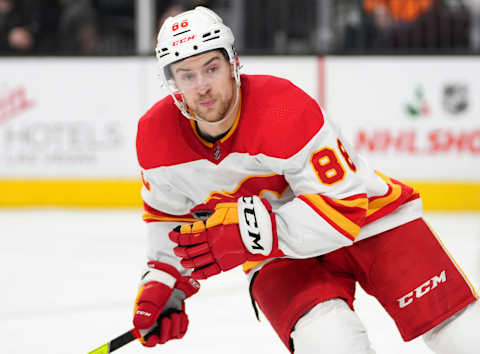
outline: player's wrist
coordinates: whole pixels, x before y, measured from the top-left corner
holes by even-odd
[[[194,279],[190,276],[183,276],[179,278],[175,284],[175,288],[182,291],[185,295],[185,298],[188,298],[195,294],[199,291],[200,287],[200,283]]]
[[[139,284],[140,287],[151,282],[157,282],[165,285],[172,289],[174,288],[178,280],[182,277],[179,271],[174,267],[166,263],[161,262],[157,261],[147,261],[147,267],[144,271]]]
[[[155,261],[147,261],[147,267],[140,282],[140,286],[153,282],[157,282],[166,285],[172,289],[179,289],[185,294],[185,298],[188,298],[198,292],[200,285],[197,281],[190,276],[182,276],[180,272],[174,267],[166,263]]]

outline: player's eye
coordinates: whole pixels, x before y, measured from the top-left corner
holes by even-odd
[[[217,70],[218,72],[218,66],[214,65],[207,68],[207,73],[210,74],[214,74]]]
[[[193,80],[195,76],[195,75],[191,73],[187,73],[183,75],[182,75],[181,79],[184,81],[189,82]]]

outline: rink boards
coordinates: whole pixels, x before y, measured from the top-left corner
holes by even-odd
[[[140,206],[138,171],[135,153],[136,120],[156,101],[164,96],[156,76],[156,65],[152,58],[0,58],[0,206],[30,206],[34,205],[123,207]],[[286,77],[314,97],[326,108],[329,118],[336,121],[351,144],[380,171],[412,184],[422,193],[426,209],[457,210],[480,210],[480,106],[475,98],[480,97],[480,68],[477,57],[292,57],[242,57],[243,73],[268,74]]]

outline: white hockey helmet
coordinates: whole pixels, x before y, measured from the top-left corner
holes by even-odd
[[[234,67],[234,75],[237,86],[240,86],[239,64],[237,55],[234,48],[234,37],[230,28],[224,24],[222,19],[213,11],[201,6],[199,6],[194,9],[166,19],[159,32],[157,38],[156,54],[159,64],[159,74],[162,86],[166,88],[174,99],[175,103],[185,116],[189,118],[193,118],[184,103],[178,100],[175,95],[178,91],[173,82],[169,68],[170,64],[174,63],[192,56],[216,49],[223,49],[227,53],[229,61]]]

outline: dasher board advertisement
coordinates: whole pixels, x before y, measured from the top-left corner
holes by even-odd
[[[91,178],[136,177],[137,173],[134,139],[137,121],[141,111],[139,100],[141,65],[133,59],[77,59],[14,58],[8,59],[2,58],[0,68],[0,178]]]
[[[327,57],[325,66],[326,106],[329,117],[335,120],[357,151],[366,156],[376,168],[397,178],[436,181],[480,181],[480,61],[474,57],[406,57],[386,56],[382,57]]]
[[[135,58],[118,59],[114,58],[48,59],[2,58],[0,68],[0,178],[139,178],[135,149],[135,139],[138,119],[154,104],[168,93],[161,88],[155,59]],[[316,73],[318,57],[290,57],[286,58],[249,57],[242,60],[243,72],[255,74],[267,74],[285,77],[315,97],[319,86]]]

